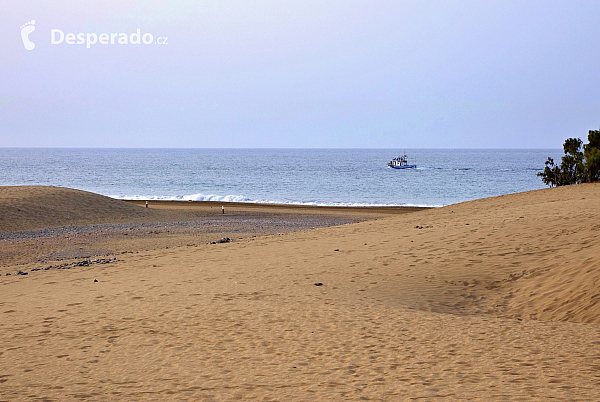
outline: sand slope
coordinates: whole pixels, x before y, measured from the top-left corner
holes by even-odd
[[[187,247],[120,256],[117,263],[63,271],[44,271],[0,278],[0,399],[11,400],[304,400],[600,400],[600,313],[598,309],[600,266],[600,240],[598,235],[600,184],[537,191],[482,200],[361,223],[204,247]]]
[[[156,211],[150,210],[122,201],[84,191],[58,187],[36,186],[0,186],[0,232],[12,232],[70,225],[133,221],[137,219],[156,216]]]
[[[385,245],[377,255],[377,261],[389,268],[381,269],[386,285],[373,291],[380,299],[426,310],[459,314],[491,313],[502,316],[557,321],[586,322],[600,323],[600,184],[589,184],[529,192],[475,201],[410,215],[401,221],[374,222],[372,227],[397,234],[393,238],[380,240]]]

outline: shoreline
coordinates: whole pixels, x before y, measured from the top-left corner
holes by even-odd
[[[385,204],[357,202],[322,202],[318,203],[289,201],[290,202],[262,201],[255,200],[247,201],[226,201],[204,200],[189,200],[176,197],[170,197],[158,198],[154,197],[146,198],[142,197],[122,198],[118,196],[105,195],[108,197],[117,200],[129,202],[180,202],[184,203],[188,202],[221,204],[244,205],[285,206],[336,208],[440,208],[448,205],[403,204]]]
[[[226,209],[241,210],[256,210],[286,212],[294,213],[300,211],[304,213],[311,212],[315,213],[320,212],[341,212],[345,213],[349,212],[366,213],[397,214],[419,211],[438,207],[414,206],[378,206],[374,205],[356,206],[344,206],[289,204],[266,203],[252,202],[231,202],[209,201],[164,200],[141,199],[137,200],[115,199],[143,207],[146,201],[149,203],[149,207],[158,206],[161,208],[170,207],[183,208],[194,208],[201,206],[220,209],[223,205]]]

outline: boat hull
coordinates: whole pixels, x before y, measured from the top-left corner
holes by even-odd
[[[388,166],[394,169],[416,169],[417,166],[415,165],[397,166],[389,165]]]

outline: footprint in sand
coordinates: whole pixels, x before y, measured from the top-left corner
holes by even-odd
[[[35,20],[31,20],[33,21],[28,22],[20,27],[22,40],[26,50],[31,50],[35,48],[35,44],[29,39],[29,34],[33,32],[35,29]]]

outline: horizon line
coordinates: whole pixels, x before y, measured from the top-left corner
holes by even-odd
[[[43,146],[0,146],[0,149],[77,149],[130,150],[140,150],[144,149],[149,150],[205,150],[209,149],[218,150],[390,150],[395,149],[418,150],[513,150],[562,150],[562,147],[555,148],[537,147],[522,147],[518,148],[500,147],[407,147],[102,147],[68,146],[47,147]]]

